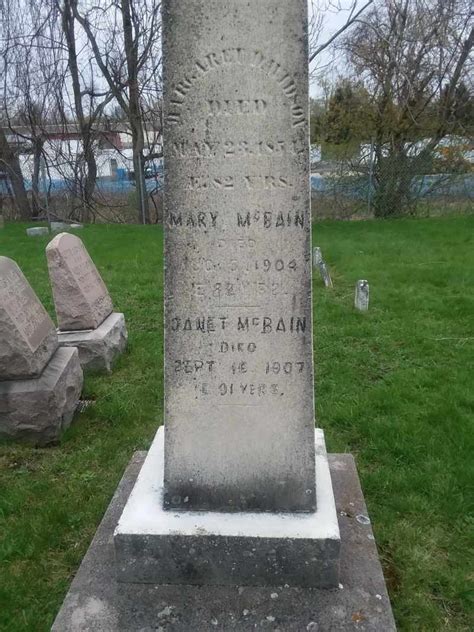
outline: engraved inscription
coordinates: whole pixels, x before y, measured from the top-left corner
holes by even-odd
[[[167,117],[167,121],[171,126],[180,123],[181,110],[188,94],[195,84],[200,82],[205,75],[214,70],[225,67],[242,66],[252,69],[257,69],[276,82],[280,89],[287,98],[290,106],[293,128],[305,126],[305,114],[294,78],[278,61],[266,55],[261,50],[246,50],[242,48],[230,48],[215,52],[211,52],[201,59],[194,62],[189,73],[173,87],[169,101],[170,107]]]
[[[261,141],[252,139],[213,141],[207,140],[197,141],[183,140],[172,143],[168,150],[171,156],[178,159],[187,158],[217,158],[221,157],[229,159],[252,157],[287,156],[296,156],[304,153],[305,148],[300,138],[296,138],[291,141],[281,140],[273,140]]]
[[[259,11],[266,15],[271,5],[272,20],[255,20],[255,4],[240,0],[231,5],[237,28],[228,30],[229,8],[216,0],[197,6],[165,0],[164,47],[164,104],[165,334],[165,507],[184,509],[311,511],[314,507],[314,428],[311,318],[311,287],[307,51],[303,1],[259,0]],[[187,30],[194,28],[199,37],[185,38]],[[226,35],[221,41],[214,33]]]
[[[81,244],[73,247],[63,249],[62,254],[67,260],[68,266],[78,285],[87,296],[94,309],[101,309],[105,302],[109,300],[108,293],[104,283],[97,271],[84,247]]]
[[[264,99],[239,99],[235,100],[208,100],[208,116],[227,116],[251,114],[258,114],[262,115],[266,112],[268,105]]]

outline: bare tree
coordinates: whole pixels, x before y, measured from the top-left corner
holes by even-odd
[[[409,208],[413,201],[412,184],[414,176],[425,171],[433,157],[433,152],[445,136],[451,132],[457,89],[463,80],[468,81],[470,58],[474,44],[473,13],[472,5],[466,0],[380,0],[363,19],[359,19],[357,24],[344,41],[343,47],[359,78],[363,79],[373,98],[373,120],[374,162],[373,171],[375,190],[374,202],[376,215],[391,216]],[[430,135],[425,142],[419,143],[428,130]]]
[[[339,40],[373,4],[374,0],[310,0],[309,5],[309,61],[311,78],[321,81],[327,80],[327,74],[331,67],[334,67],[335,46]],[[325,34],[329,21],[336,16],[344,16],[339,26],[330,34]]]
[[[105,8],[97,5],[81,12],[76,1],[74,5],[74,16],[81,25],[92,49],[97,66],[116,101],[126,116],[131,130],[134,172],[137,189],[139,213],[139,222],[148,223],[150,219],[148,199],[144,174],[146,158],[144,154],[145,144],[144,98],[152,78],[156,79],[160,74],[160,55],[158,49],[161,23],[160,14],[160,3],[152,0],[120,0],[110,8]],[[103,37],[104,28],[107,28],[107,38]]]
[[[10,183],[18,213],[21,219],[26,219],[30,217],[31,211],[19,160],[19,143],[12,143],[9,139],[9,106],[12,95],[10,87],[10,81],[17,68],[16,50],[19,44],[18,33],[18,22],[23,17],[16,4],[10,0],[0,0],[0,14],[2,18],[0,22],[0,77],[2,77],[0,115],[0,170],[5,173]]]

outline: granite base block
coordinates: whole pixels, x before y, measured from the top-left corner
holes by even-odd
[[[118,578],[121,582],[233,585],[275,585],[286,582],[296,585],[327,587],[338,586],[340,537],[323,432],[316,430],[316,479],[317,511],[313,513],[219,512],[163,510],[164,429],[160,427],[118,525],[114,536]]]
[[[196,632],[223,631],[250,632],[256,629],[291,632],[341,632],[359,630],[366,632],[392,632],[396,629],[373,534],[359,482],[353,457],[348,454],[328,455],[341,537],[339,586],[334,589],[319,589],[295,586],[284,580],[278,587],[134,584],[117,582],[115,573],[113,533],[145,458],[145,453],[137,452],[130,463],[66,596],[52,628],[52,632]]]
[[[81,394],[83,383],[83,374],[80,364],[77,348],[58,348],[39,378],[0,382],[0,437],[32,443],[36,445],[44,445],[58,440],[62,431],[70,425]]]
[[[80,363],[84,371],[111,372],[114,363],[118,357],[126,348],[128,337],[124,314],[113,312],[96,330],[78,331],[64,331],[58,330],[58,340],[60,345],[66,347],[78,347]]]

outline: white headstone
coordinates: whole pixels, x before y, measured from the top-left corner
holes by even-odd
[[[40,375],[58,346],[57,336],[54,324],[16,263],[7,257],[0,256],[0,381],[32,378]]]
[[[164,129],[166,274],[165,293],[165,507],[178,509],[312,511],[315,507],[314,402],[313,395],[310,210],[309,187],[307,9],[305,0],[261,0],[257,3],[239,0],[222,5],[222,0],[165,1],[163,5],[165,102]]]
[[[322,256],[322,252],[320,247],[315,246],[313,249],[313,268],[317,268],[323,260]]]
[[[48,235],[49,233],[49,228],[47,227],[33,227],[25,229],[28,236],[41,236]]]
[[[369,284],[367,280],[358,280],[356,284],[355,291],[355,295],[354,304],[356,308],[361,311],[368,311],[369,307]]]
[[[113,304],[107,289],[98,271],[81,240],[74,235],[67,233],[60,233],[47,245],[46,252],[48,265],[59,329],[65,331],[95,329],[113,312]]]

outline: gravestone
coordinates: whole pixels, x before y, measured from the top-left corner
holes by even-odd
[[[3,214],[0,214],[0,229],[3,229],[5,225],[4,217]]]
[[[97,328],[113,310],[112,300],[101,277],[81,240],[77,237],[68,233],[62,233],[53,238],[46,248],[47,259],[59,329],[63,331],[69,331],[93,329]]]
[[[358,280],[355,287],[355,293],[354,302],[355,308],[361,311],[368,311],[369,307],[369,284],[367,280]]]
[[[269,583],[290,573],[292,581],[317,585],[337,585],[339,534],[322,431],[315,444],[312,347],[311,234],[309,178],[307,32],[306,2],[261,0],[256,20],[254,4],[241,0],[180,3],[170,0],[163,4],[165,101],[164,106],[165,224],[165,442],[159,432],[134,492],[151,507],[142,510],[129,501],[115,538],[120,580],[180,582],[200,580],[210,583]],[[177,559],[169,566],[152,563],[173,549],[178,529],[199,553],[192,559]],[[205,512],[199,528],[216,537],[205,542],[186,520],[195,511]],[[163,507],[151,499],[156,486],[163,488]],[[255,551],[248,560],[239,560],[239,549],[246,546]],[[186,579],[180,567],[193,566],[196,577]],[[315,477],[315,445],[320,463]],[[210,560],[214,570],[201,577]],[[136,516],[150,516],[145,527]],[[183,514],[176,520],[167,510]],[[156,476],[153,488],[147,471]],[[149,536],[155,524],[155,538]]]
[[[173,628],[187,630],[272,628],[294,630],[354,629],[354,620],[370,631],[396,629],[352,455],[331,455],[331,471],[322,430],[314,430],[311,313],[311,256],[309,219],[307,29],[306,0],[187,0],[164,0],[163,7],[165,199],[165,429],[160,427],[147,455],[135,454],[87,553],[54,624],[53,631]],[[336,510],[331,474],[335,484],[338,505]]]
[[[314,247],[313,248],[313,268],[316,269],[320,264],[323,261],[321,248],[316,246]]]
[[[81,240],[74,235],[67,233],[60,233],[53,238],[46,248],[48,267],[59,328],[58,333],[60,345],[78,347],[82,367],[85,369],[110,371],[114,362],[126,347],[127,333],[123,314],[114,312],[111,297],[98,271]]]
[[[58,347],[57,335],[52,320],[37,297],[18,266],[13,260],[2,256],[0,260],[0,335],[2,342],[0,349],[0,380],[11,380],[38,377]]]
[[[285,3],[265,0],[258,13],[271,12],[276,22],[255,19],[255,7],[240,1],[231,4],[192,2],[189,8],[172,1],[164,4],[164,53],[167,96],[165,103],[165,423],[166,429],[165,506],[181,509],[285,511],[313,511],[315,507],[313,373],[311,335],[311,268],[309,178],[307,48],[305,42],[305,3]],[[193,34],[196,15],[208,25],[199,38]],[[230,6],[236,7],[237,24],[228,24]],[[215,33],[226,33],[222,45],[216,46]]]
[[[51,231],[54,232],[59,232],[64,230],[68,228],[68,224],[62,221],[51,221],[50,223]]]
[[[313,268],[318,270],[326,288],[332,288],[333,286],[332,279],[327,265],[324,261],[320,247],[313,247]]]
[[[27,235],[32,237],[39,236],[44,236],[49,234],[49,228],[47,227],[30,227],[32,228],[27,228],[26,231]]]
[[[38,443],[46,443],[58,438],[61,430],[70,423],[82,388],[82,374],[76,349],[58,350],[58,338],[52,321],[16,263],[5,257],[0,257],[0,436],[31,441]]]

